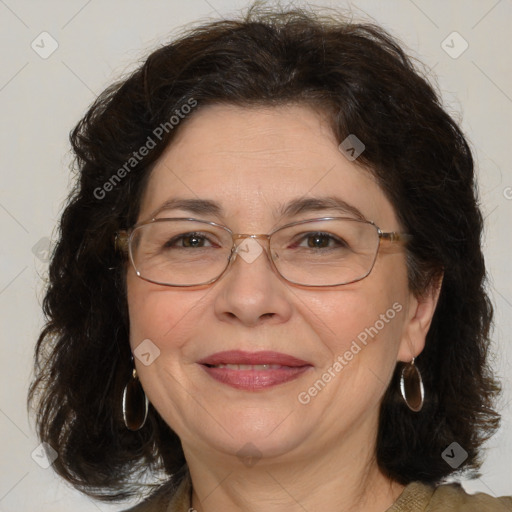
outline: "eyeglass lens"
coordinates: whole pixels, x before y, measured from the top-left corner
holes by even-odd
[[[376,228],[373,224],[352,219],[312,220],[282,228],[272,234],[270,246],[271,257],[277,270],[285,279],[297,284],[316,286],[330,286],[359,280],[370,272],[376,256],[380,238]],[[233,246],[232,234],[226,229],[205,222],[166,219],[142,225],[135,229],[130,240],[130,253],[135,269],[140,277],[161,284],[188,286],[208,283],[220,276],[228,265]],[[262,240],[253,240],[261,245],[266,243]],[[238,240],[237,247],[243,243]]]

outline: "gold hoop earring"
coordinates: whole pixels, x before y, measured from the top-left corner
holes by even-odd
[[[122,406],[123,418],[126,428],[132,431],[140,430],[144,425],[146,421],[148,412],[148,401],[139,379],[135,367],[132,372],[132,376],[124,388],[122,400]]]
[[[402,397],[409,409],[415,412],[419,412],[422,409],[424,401],[424,387],[420,371],[414,363],[414,357],[411,362],[403,366],[400,376],[400,389]]]

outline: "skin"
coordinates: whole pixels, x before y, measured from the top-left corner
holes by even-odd
[[[126,269],[132,351],[148,337],[161,352],[148,367],[136,359],[136,368],[149,400],[181,440],[193,481],[193,507],[199,511],[301,511],[305,510],[384,511],[397,499],[404,487],[386,478],[378,469],[374,456],[380,403],[398,361],[410,361],[422,351],[437,299],[437,291],[417,299],[408,289],[404,250],[396,245],[382,244],[371,274],[359,282],[339,287],[314,289],[292,285],[281,279],[272,269],[264,253],[250,264],[238,257],[228,272],[213,285],[183,289],[152,284],[137,277],[131,266]],[[343,156],[334,137],[318,113],[303,105],[247,108],[222,105],[200,108],[186,121],[155,167],[144,194],[138,221],[149,220],[162,203],[173,197],[217,200],[225,210],[222,216],[197,215],[193,217],[222,223],[237,233],[269,233],[274,227],[298,220],[340,214],[332,210],[304,213],[294,218],[274,218],[273,209],[294,198],[336,195],[357,208],[384,231],[402,231],[393,208],[369,172]],[[308,361],[314,366],[296,380],[256,392],[234,389],[210,378],[196,362],[215,352],[233,349],[280,351]],[[308,390],[365,329],[376,322],[396,302],[403,307],[306,406],[298,402],[299,393]],[[165,210],[156,217],[192,216],[185,210]],[[238,455],[241,450],[255,455],[250,465]]]

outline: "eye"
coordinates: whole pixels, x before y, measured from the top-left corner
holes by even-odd
[[[348,247],[348,244],[342,239],[329,233],[323,232],[311,232],[303,235],[298,241],[300,243],[295,243],[294,246],[302,247],[301,243],[306,241],[308,248],[318,249],[329,248],[333,248]]]
[[[202,234],[194,232],[190,233],[184,233],[173,237],[164,244],[163,247],[164,249],[175,248],[200,248],[205,247],[205,242],[213,246],[208,238]]]

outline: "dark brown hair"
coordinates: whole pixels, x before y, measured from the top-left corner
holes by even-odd
[[[339,142],[354,133],[367,146],[357,162],[372,173],[393,205],[404,230],[415,236],[406,249],[410,289],[418,296],[425,294],[444,271],[444,281],[424,351],[416,360],[424,378],[427,399],[420,413],[410,412],[397,394],[398,367],[382,402],[376,454],[379,466],[391,478],[403,484],[413,481],[438,482],[455,472],[440,455],[455,440],[469,455],[459,470],[478,470],[480,445],[498,428],[499,418],[492,406],[498,387],[487,364],[492,308],[484,288],[485,269],[481,246],[482,216],[478,206],[471,150],[457,125],[444,110],[435,91],[407,57],[395,39],[376,25],[353,23],[340,16],[299,9],[285,11],[253,6],[243,19],[211,22],[189,30],[177,39],[153,52],[133,74],[103,91],[70,135],[79,174],[60,221],[58,242],[52,256],[44,307],[47,322],[37,342],[34,380],[28,401],[36,407],[39,437],[59,452],[53,468],[81,491],[101,499],[123,499],[141,492],[140,476],[147,471],[163,471],[167,476],[184,474],[185,462],[179,439],[151,405],[146,426],[136,433],[125,429],[121,412],[121,395],[132,369],[124,276],[127,269],[113,242],[115,232],[135,224],[142,194],[154,163],[193,113],[165,132],[153,149],[113,183],[112,178],[149,138],[192,98],[198,109],[209,104],[231,104],[240,106],[309,105],[323,112]]]

